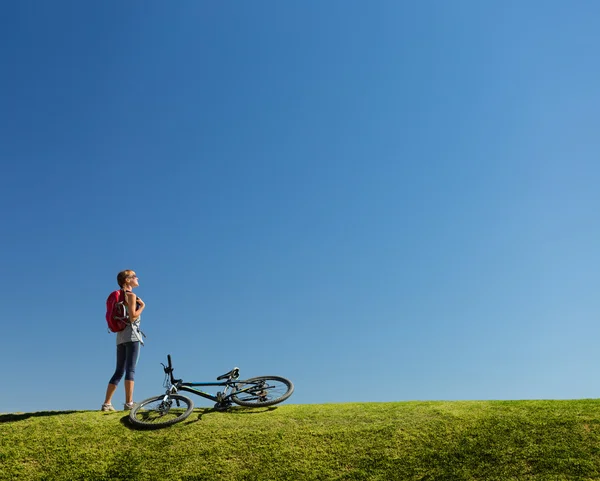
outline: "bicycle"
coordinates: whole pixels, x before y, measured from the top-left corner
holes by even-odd
[[[214,410],[224,411],[230,408],[233,403],[247,407],[265,407],[280,403],[289,398],[294,390],[293,382],[283,377],[277,376],[259,376],[239,381],[239,368],[235,367],[230,371],[217,377],[217,382],[185,382],[181,379],[176,379],[173,374],[174,369],[172,364],[171,355],[167,355],[168,367],[161,363],[165,374],[165,380],[163,385],[166,389],[165,394],[150,398],[134,405],[129,414],[129,419],[133,425],[144,428],[157,428],[169,426],[184,420],[192,413],[194,405],[191,398],[176,393],[183,391],[192,393],[215,402]],[[222,390],[213,395],[196,388],[210,386],[220,386]]]

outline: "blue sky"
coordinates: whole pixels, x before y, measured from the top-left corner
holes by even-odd
[[[297,389],[289,403],[321,403],[419,400],[596,398],[599,394],[600,335],[598,286],[600,226],[598,115],[600,108],[598,2],[366,2],[334,1],[266,2],[12,2],[4,5],[0,23],[0,146],[1,278],[2,303],[0,348],[5,368],[1,412],[99,408],[114,365],[114,335],[106,334],[104,303],[119,270],[132,268],[140,275],[138,294],[148,304],[142,320],[148,338],[138,364],[135,398],[139,400],[162,392],[161,362],[172,353],[178,374],[188,380],[209,380],[237,365],[244,376],[279,374],[293,379]],[[121,386],[114,400],[118,405],[125,398]]]

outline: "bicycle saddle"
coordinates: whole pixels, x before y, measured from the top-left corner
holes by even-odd
[[[217,377],[217,380],[230,379],[235,379],[240,376],[239,375],[239,368],[235,367],[230,371],[222,375]]]

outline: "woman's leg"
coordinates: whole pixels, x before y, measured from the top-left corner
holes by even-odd
[[[130,405],[133,401],[134,382],[135,370],[139,356],[140,350],[140,342],[126,342],[127,350],[125,369],[125,385],[126,403]]]
[[[125,386],[126,404],[130,404],[133,403],[133,399],[134,381],[132,380],[125,380]]]
[[[117,388],[117,387],[125,372],[126,364],[126,349],[124,344],[118,344],[117,347],[117,351],[116,368],[114,373],[108,384],[106,392],[105,400],[105,404],[111,404],[113,395]]]
[[[108,405],[112,404],[112,397],[117,388],[117,385],[109,383],[107,387],[104,404]]]

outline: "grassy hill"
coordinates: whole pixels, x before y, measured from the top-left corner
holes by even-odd
[[[164,480],[434,480],[600,480],[600,400],[576,400],[566,401],[418,402],[314,405],[294,405],[257,409],[236,408],[224,413],[198,408],[186,421],[166,429],[151,431],[134,430],[128,423],[124,413],[78,412],[44,412],[0,415],[0,480]]]

